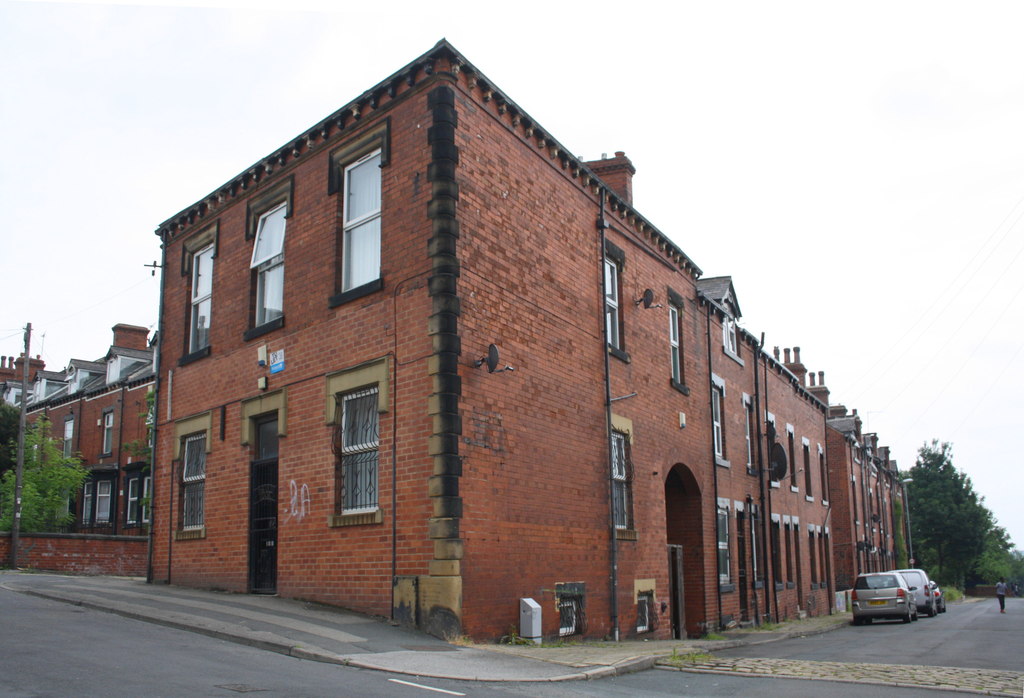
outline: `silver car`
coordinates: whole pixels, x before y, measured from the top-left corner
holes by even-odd
[[[858,576],[851,593],[853,624],[858,625],[871,622],[874,618],[891,619],[899,619],[906,623],[916,620],[918,616],[912,590],[903,576],[894,571],[878,573],[865,573]]]
[[[920,569],[901,569],[895,571],[901,574],[906,580],[909,587],[913,590],[916,605],[919,612],[923,613],[929,617],[934,617],[937,612],[937,606],[935,597],[929,591],[930,579],[924,570]]]

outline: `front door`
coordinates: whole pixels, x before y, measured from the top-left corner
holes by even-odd
[[[277,552],[278,452],[278,430],[276,417],[255,422],[256,442],[256,459],[251,463],[249,561],[249,588],[252,593],[276,594]]]
[[[740,621],[750,621],[749,613],[747,556],[746,549],[746,521],[745,512],[739,511],[737,515],[737,554],[738,564],[737,569],[740,610]]]
[[[670,591],[671,596],[669,605],[671,617],[672,635],[673,639],[683,639],[687,638],[685,620],[683,569],[683,550],[682,545],[668,544],[669,563]]]

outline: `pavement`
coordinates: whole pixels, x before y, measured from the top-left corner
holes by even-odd
[[[0,588],[203,634],[304,659],[414,676],[478,681],[543,682],[604,678],[653,668],[682,671],[799,678],[920,687],[990,695],[1021,696],[1024,689],[1024,672],[764,659],[723,659],[713,656],[719,650],[827,632],[850,623],[848,614],[809,618],[758,629],[727,630],[708,639],[556,642],[539,645],[476,644],[468,641],[451,643],[375,618],[324,605],[270,596],[240,594],[147,583],[141,578],[74,576],[3,570],[0,574]]]

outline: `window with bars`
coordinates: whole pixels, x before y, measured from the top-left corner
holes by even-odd
[[[353,513],[376,510],[378,505],[379,423],[378,400],[378,387],[372,387],[343,395],[339,398],[341,405],[341,419],[335,431],[334,448],[336,459],[336,478],[338,485],[338,507],[342,513]]]
[[[188,529],[200,528],[204,526],[204,506],[206,462],[206,433],[186,437],[184,445],[184,452],[181,489],[182,505],[182,529]]]
[[[575,635],[584,635],[586,631],[585,598],[585,587],[583,583],[558,583],[556,587],[556,603],[559,615],[559,635],[563,637]]]
[[[657,629],[657,610],[655,606],[654,591],[640,591],[637,596],[637,620],[636,629],[637,633],[642,633],[651,632]]]
[[[615,527],[619,529],[630,529],[633,524],[632,497],[632,469],[628,435],[615,431],[612,435],[612,471],[613,493],[613,515]]]

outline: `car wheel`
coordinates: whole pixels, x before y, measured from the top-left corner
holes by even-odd
[[[855,616],[852,620],[852,624],[855,626],[859,626],[863,625],[864,618]]]
[[[930,605],[928,609],[927,608],[927,613],[928,617],[933,617],[938,614],[937,613],[936,607],[934,605]]]
[[[919,615],[916,611],[913,613],[912,620],[915,621],[915,622],[919,620]]]
[[[906,614],[902,619],[902,622],[906,624],[911,623],[913,619],[913,617],[910,611],[908,610]]]

